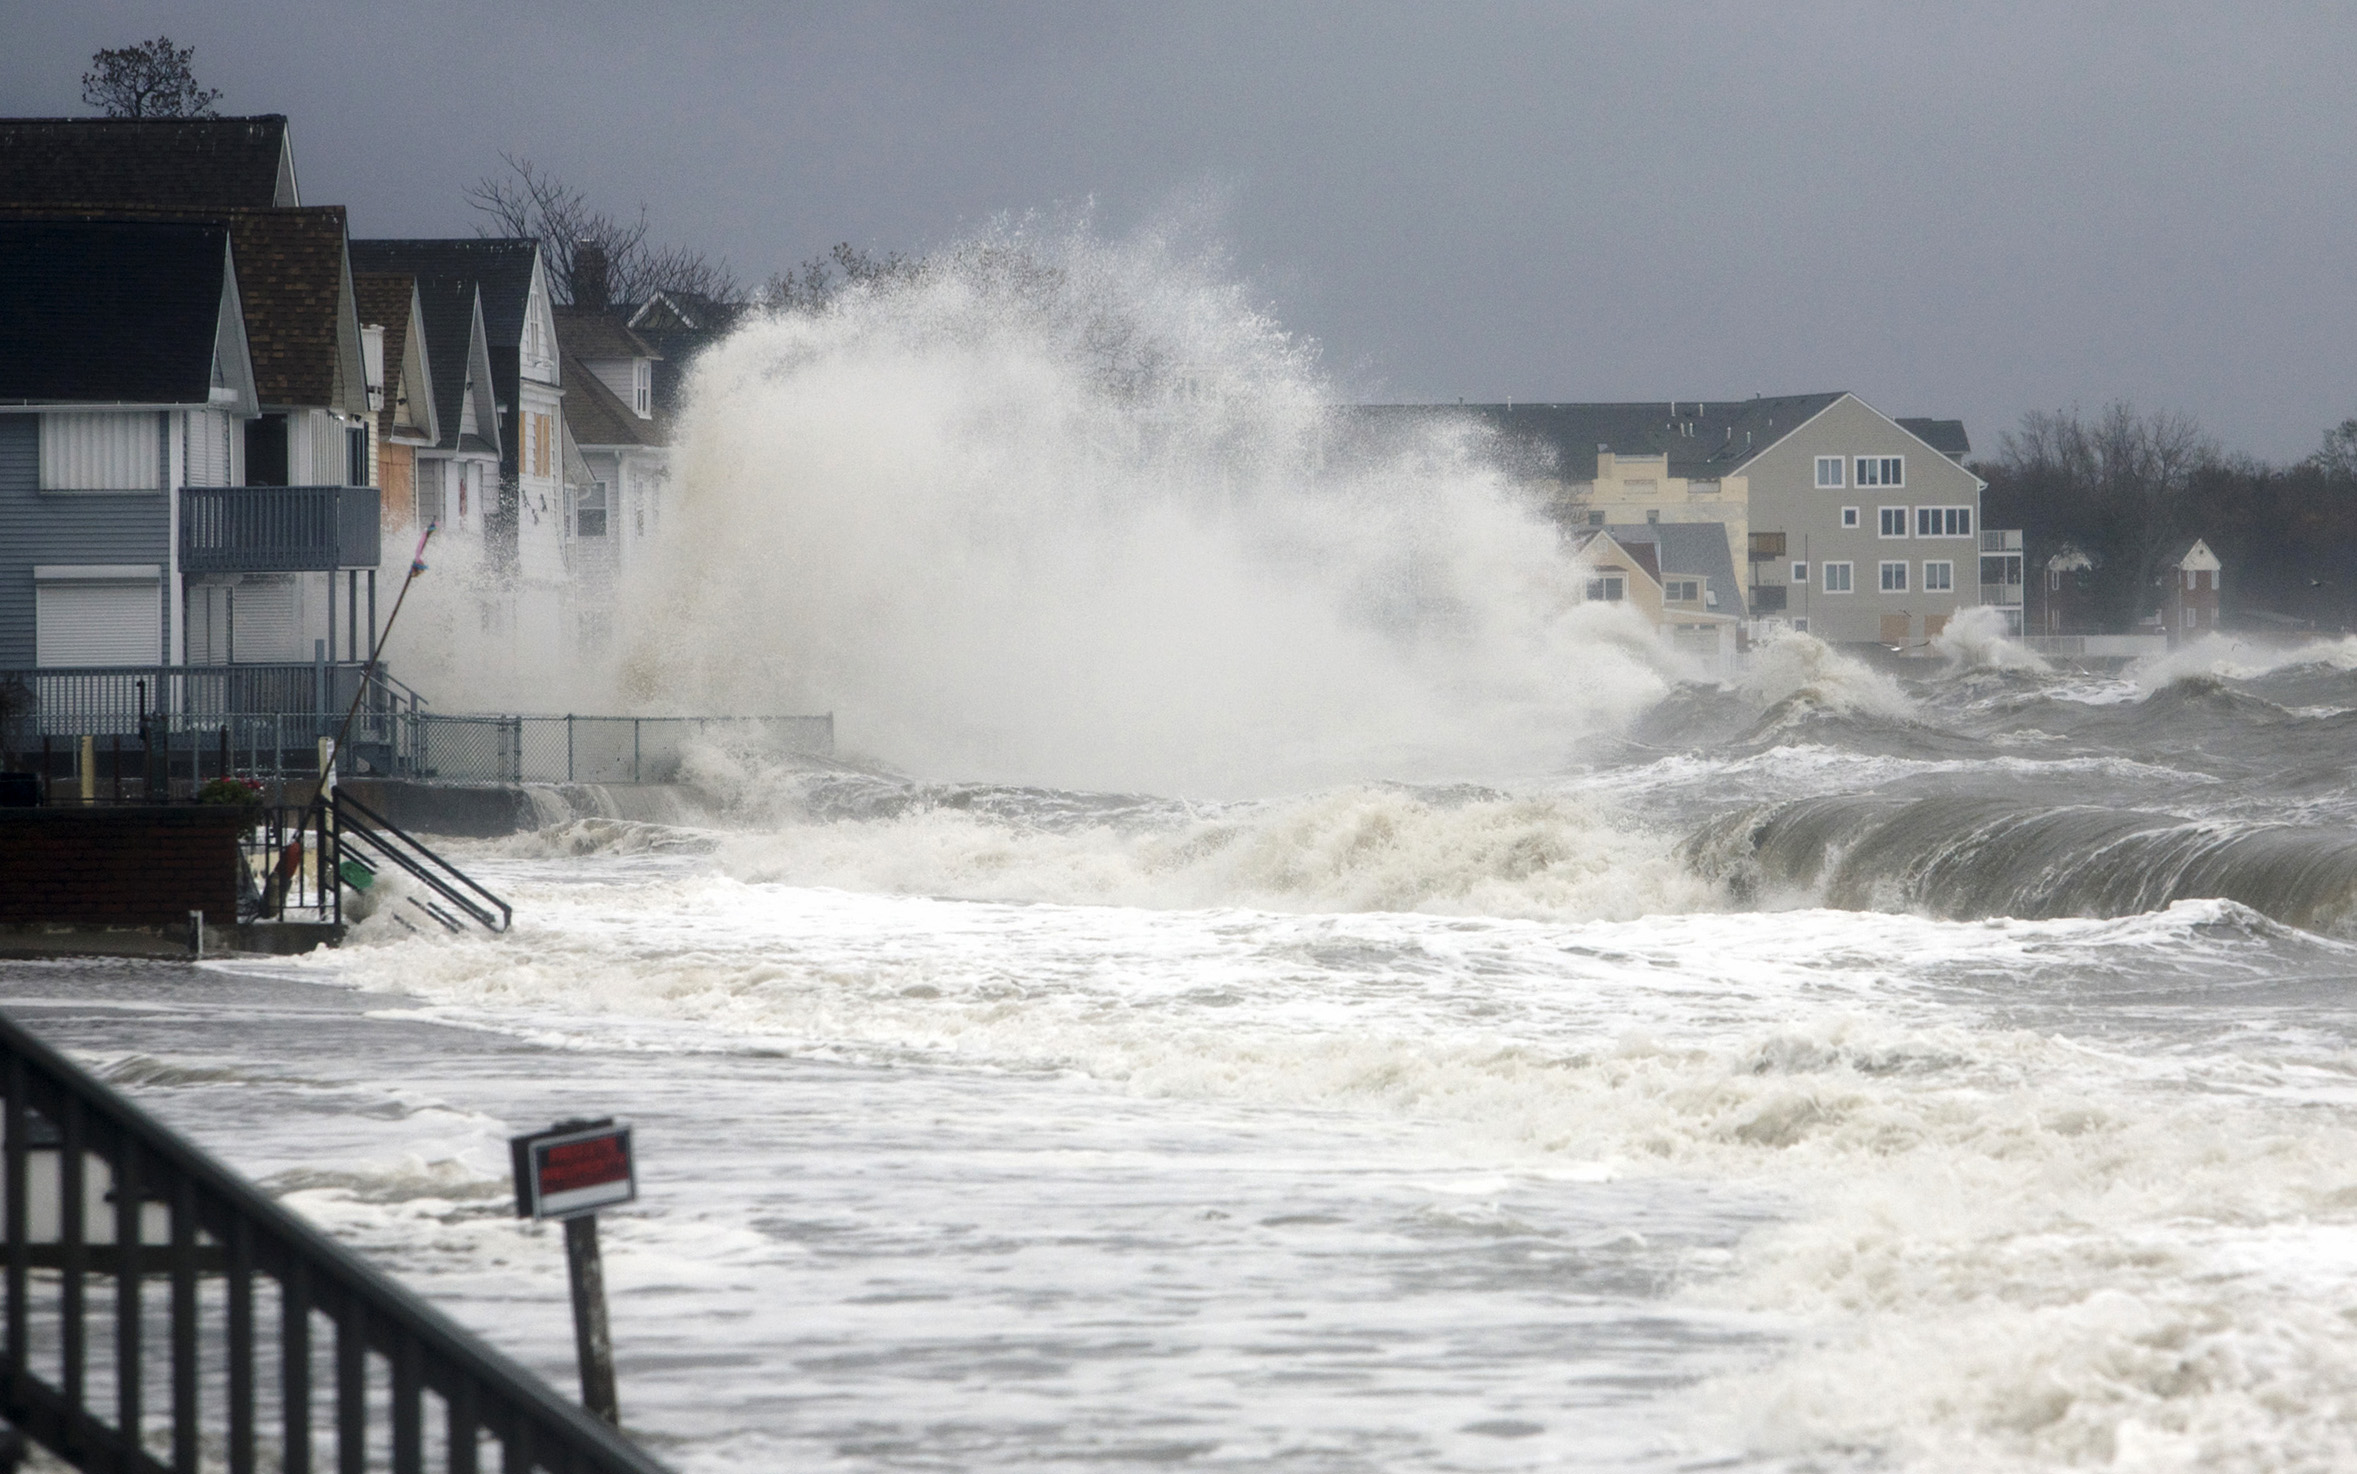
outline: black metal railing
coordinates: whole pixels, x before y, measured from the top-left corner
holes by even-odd
[[[334,872],[349,883],[371,885],[388,868],[398,868],[432,891],[437,899],[410,898],[413,905],[450,931],[462,930],[461,914],[494,933],[506,932],[512,922],[512,906],[435,851],[341,789],[331,791],[332,824],[326,838],[336,857]],[[346,870],[346,866],[358,867],[358,875]]]
[[[329,817],[316,805],[275,803],[262,806],[239,839],[238,918],[241,922],[270,921],[340,925],[343,919],[341,877],[343,865],[339,833]]]
[[[365,486],[299,486],[187,487],[180,488],[180,567],[186,573],[318,571],[376,567],[381,560],[380,490]]]
[[[78,1469],[170,1474],[391,1470],[391,1474],[478,1474],[493,1451],[504,1474],[663,1474],[648,1455],[9,1020],[0,1017],[0,1194],[4,1194],[6,1328],[0,1359],[0,1415]]]

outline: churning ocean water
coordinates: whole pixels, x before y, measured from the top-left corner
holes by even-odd
[[[2291,1470],[2357,1466],[2357,803],[2346,758],[2357,721],[2357,643],[2268,656],[2215,643],[2119,678],[2039,670],[1966,652],[1892,679],[1800,642],[1765,652],[1750,685],[1680,684],[1615,737],[1585,739],[1549,774],[1509,784],[1346,783],[1234,803],[914,778],[851,763],[778,768],[720,754],[654,818],[591,817],[611,796],[574,794],[537,833],[457,847],[461,861],[517,902],[511,937],[419,935],[379,914],[337,954],[159,972],[62,963],[0,968],[14,1009],[493,1341],[570,1387],[560,1243],[510,1217],[504,1137],[566,1114],[615,1112],[638,1124],[644,1199],[604,1228],[626,1422],[683,1471],[1012,1469]]]

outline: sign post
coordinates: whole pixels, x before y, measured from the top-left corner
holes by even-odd
[[[545,1130],[510,1138],[519,1217],[563,1220],[584,1407],[592,1414],[618,1427],[619,1415],[595,1214],[598,1209],[634,1201],[637,1195],[630,1127],[608,1119],[563,1121]]]

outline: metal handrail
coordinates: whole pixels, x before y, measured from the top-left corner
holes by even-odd
[[[287,1474],[313,1474],[315,1424],[333,1434],[336,1474],[363,1474],[374,1461],[397,1474],[424,1474],[426,1393],[441,1400],[447,1427],[437,1466],[451,1474],[479,1474],[484,1436],[500,1443],[505,1471],[665,1474],[647,1454],[5,1017],[0,1017],[0,1167],[5,1187],[5,1341],[0,1353],[0,1415],[77,1468],[189,1474],[225,1454],[229,1474],[256,1474],[265,1444],[257,1422],[258,1340],[274,1340],[281,1392],[277,1467]],[[168,1414],[149,1425],[144,1374],[151,1354],[142,1302],[146,1279],[168,1278]],[[36,1283],[29,1194],[34,1153],[55,1153],[59,1228],[54,1263]],[[93,1322],[114,1351],[114,1409],[92,1406],[88,1388]],[[95,1169],[112,1189],[113,1236],[92,1243],[84,1207]],[[312,1328],[321,1314],[332,1324],[333,1370],[328,1388],[312,1387]],[[58,1380],[35,1369],[36,1288],[57,1290],[40,1296],[40,1322],[56,1322]],[[225,1290],[219,1325],[199,1311],[208,1250],[217,1252]],[[275,1338],[255,1314],[256,1278],[276,1282],[279,1303]],[[199,1404],[209,1361],[225,1372],[218,1411]],[[386,1367],[390,1401],[372,1397],[372,1357]],[[91,1279],[112,1280],[112,1304],[92,1309]],[[160,1244],[147,1226],[149,1203],[161,1203],[166,1225]],[[389,1432],[372,1452],[370,1435],[379,1415]]]
[[[362,841],[369,850],[405,870],[495,934],[507,931],[512,924],[512,906],[439,854],[343,790],[337,788],[330,799],[337,819],[335,830],[339,848],[349,847],[355,839]],[[483,903],[499,912],[495,919]]]

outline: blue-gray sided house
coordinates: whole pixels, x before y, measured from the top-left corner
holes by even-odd
[[[232,486],[245,428],[260,412],[228,229],[216,223],[0,219],[0,668],[163,664],[181,659],[186,642],[177,551],[179,488]]]

